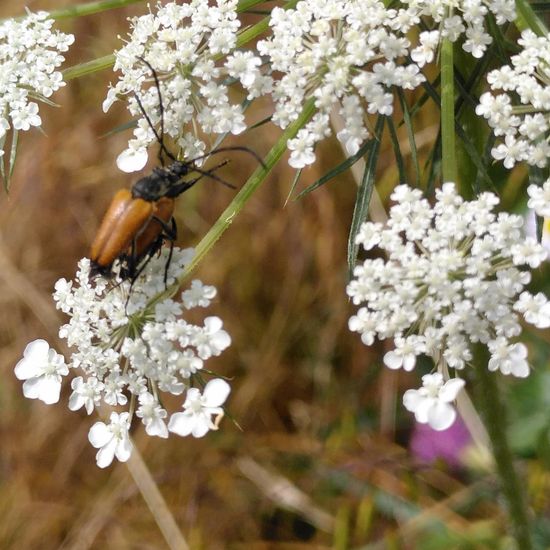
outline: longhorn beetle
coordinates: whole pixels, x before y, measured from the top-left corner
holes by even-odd
[[[162,166],[153,168],[152,173],[138,180],[130,189],[121,189],[115,194],[96,235],[91,247],[90,257],[92,265],[92,275],[111,275],[114,261],[119,259],[123,265],[120,274],[123,279],[129,279],[133,284],[149,260],[160,248],[165,239],[171,242],[171,248],[166,267],[165,280],[171,257],[172,247],[177,235],[177,228],[173,217],[175,198],[189,189],[203,177],[209,177],[229,187],[235,188],[216,175],[214,171],[224,165],[227,160],[208,170],[202,170],[195,165],[196,161],[220,152],[232,150],[241,150],[250,153],[263,165],[262,160],[251,150],[245,147],[234,146],[215,149],[207,154],[188,161],[179,161],[164,145],[164,111],[158,76],[154,68],[144,58],[139,58],[151,71],[157,88],[161,123],[160,135],[154,127],[137,94],[135,98],[141,111],[159,143],[159,159]],[[198,173],[198,177],[188,180],[183,179],[193,172]],[[165,167],[163,155],[167,156],[172,162]]]

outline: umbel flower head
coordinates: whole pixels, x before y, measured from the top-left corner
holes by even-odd
[[[131,455],[131,445],[128,433],[134,416],[141,420],[148,435],[167,438],[170,432],[201,437],[216,428],[223,415],[222,407],[231,389],[223,379],[210,380],[204,387],[201,371],[207,359],[221,354],[232,342],[219,317],[206,317],[202,325],[189,324],[182,316],[184,311],[197,307],[208,307],[216,293],[215,288],[196,281],[181,295],[182,303],[165,296],[165,270],[168,251],[164,250],[160,256],[152,258],[130,290],[130,281],[109,281],[101,277],[90,278],[90,260],[81,259],[75,281],[59,280],[55,286],[54,299],[60,309],[70,317],[69,322],[60,328],[60,335],[74,350],[67,363],[42,339],[27,345],[24,358],[16,365],[16,376],[25,381],[24,396],[50,403],[58,402],[63,377],[74,369],[79,373],[71,382],[72,393],[69,399],[69,408],[74,411],[84,408],[89,415],[102,405],[123,410],[111,414],[109,423],[97,422],[89,432],[89,441],[99,450],[96,457],[99,467],[109,466],[114,457],[125,462]],[[174,248],[167,275],[167,285],[173,284],[194,255],[192,249],[183,250]],[[170,415],[161,402],[162,393],[182,396],[183,412]]]
[[[120,169],[126,171],[141,170],[147,161],[147,146],[157,140],[140,109],[134,94],[138,96],[153,125],[160,128],[159,96],[150,69],[140,58],[146,60],[157,72],[160,82],[160,92],[164,108],[164,131],[176,141],[185,158],[194,158],[204,154],[206,147],[202,134],[239,134],[246,128],[243,111],[240,105],[231,103],[228,96],[228,80],[239,81],[249,93],[249,97],[255,97],[270,89],[271,80],[260,73],[261,60],[250,53],[232,52],[235,48],[240,24],[236,13],[237,0],[217,0],[216,5],[209,5],[208,0],[192,0],[186,3],[158,3],[156,12],[130,19],[131,33],[125,46],[117,52],[114,70],[122,73],[118,82],[109,89],[103,108],[106,112],[119,97],[127,96],[128,108],[133,116],[138,118],[137,126],[126,150],[119,156],[117,163]]]
[[[410,44],[402,32],[393,29],[410,28],[411,20],[405,10],[387,10],[382,2],[375,0],[302,0],[292,11],[274,7],[270,21],[272,36],[258,43],[258,51],[268,58],[272,70],[283,74],[274,85],[275,112],[272,120],[283,129],[299,116],[307,99],[314,98],[317,112],[309,123],[287,144],[292,153],[288,164],[298,169],[315,162],[314,145],[331,134],[329,116],[333,108],[338,109],[344,120],[344,127],[337,136],[352,156],[369,136],[366,116],[370,114],[391,115],[393,111],[392,86],[412,90],[425,80],[415,63],[405,63]]]
[[[25,18],[18,20],[9,19],[0,23],[0,141],[9,128],[26,131],[32,127],[41,125],[37,101],[43,101],[64,85],[61,72],[56,70],[65,60],[61,52],[66,52],[74,40],[74,36],[52,30],[53,21],[47,12],[29,13]],[[0,149],[0,156],[4,153]]]
[[[476,109],[477,114],[485,117],[493,130],[494,135],[501,141],[491,152],[494,159],[502,161],[506,168],[511,168],[517,163],[525,161],[530,165],[542,168],[547,167],[550,156],[550,38],[546,36],[539,37],[529,30],[525,30],[518,41],[523,50],[511,58],[511,66],[506,65],[489,73],[487,79],[493,93],[487,92],[480,97],[480,102]]]
[[[529,268],[537,268],[548,253],[532,238],[524,238],[522,231],[523,220],[519,216],[492,212],[499,201],[493,193],[483,193],[475,201],[465,202],[457,193],[453,183],[445,183],[437,192],[433,209],[419,191],[403,184],[395,188],[391,198],[397,203],[391,208],[387,228],[372,222],[364,223],[356,239],[366,251],[378,247],[387,258],[368,259],[356,268],[346,292],[360,309],[349,321],[350,331],[359,332],[365,345],[371,345],[375,339],[393,338],[395,347],[383,357],[388,368],[412,371],[420,354],[432,358],[438,372],[446,375],[449,369],[462,370],[472,359],[472,345],[480,343],[487,347],[490,355],[487,369],[520,377],[528,376],[527,348],[516,340],[521,333],[520,313],[528,323],[540,328],[550,327],[550,304],[542,293],[534,295],[523,289],[530,281]],[[436,429],[447,426],[449,417],[448,397],[461,388],[454,383],[452,393],[439,378],[425,380],[425,389],[407,397],[405,405],[411,410],[418,404],[417,420],[427,422]],[[444,410],[444,419],[436,413]]]
[[[430,58],[424,61],[430,62],[433,58],[433,52],[442,37],[454,42],[462,39],[462,48],[476,58],[481,58],[493,39],[487,27],[487,20],[491,19],[499,25],[512,21],[516,18],[515,4],[514,0],[404,0],[411,18],[415,18],[418,23],[421,17],[424,23],[429,29],[437,28],[437,30],[430,30],[420,33],[420,46],[414,50],[412,58],[420,64],[426,54]]]

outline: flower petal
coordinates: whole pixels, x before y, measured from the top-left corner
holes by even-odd
[[[88,439],[91,444],[96,448],[102,447],[106,445],[113,437],[112,432],[108,428],[106,424],[102,422],[96,422],[90,429],[88,435]]]
[[[460,390],[464,387],[465,383],[463,379],[458,378],[454,378],[447,381],[441,388],[439,392],[439,399],[444,402],[450,402],[455,400]]]
[[[117,442],[115,438],[114,438],[104,446],[100,448],[96,455],[96,460],[97,466],[101,468],[105,468],[111,464],[115,455],[115,452],[117,448]]]
[[[129,149],[122,152],[118,157],[116,161],[117,167],[122,171],[128,173],[139,171],[145,167],[148,159],[147,148],[142,148],[137,150]]]
[[[431,428],[438,431],[446,430],[448,428],[453,424],[456,418],[456,411],[449,403],[437,402],[432,406],[428,412],[428,422]]]
[[[121,440],[118,441],[115,452],[116,458],[121,462],[126,462],[130,458],[133,448],[133,446],[128,435]]]
[[[169,431],[181,436],[184,437],[188,435],[192,432],[195,422],[195,418],[189,414],[185,412],[172,414],[168,426]]]
[[[224,379],[214,379],[209,381],[203,391],[203,400],[206,407],[219,407],[225,402],[231,390],[229,385]]]

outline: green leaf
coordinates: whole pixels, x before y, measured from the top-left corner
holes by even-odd
[[[12,138],[9,158],[8,161],[7,173],[3,162],[1,164],[2,169],[1,171],[3,179],[3,183],[6,193],[10,192],[9,191],[17,154],[18,138],[19,132],[17,129],[13,129],[12,134]]]
[[[428,159],[426,163],[427,166],[429,162],[429,167],[426,186],[426,193],[430,195],[433,193],[436,186],[436,181],[441,180],[441,148],[442,144],[441,139],[441,132],[438,132],[437,137]]]
[[[548,177],[547,170],[542,169],[534,166],[529,166],[529,184],[533,184],[541,187]],[[538,242],[541,242],[544,226],[544,218],[535,214],[536,226],[536,235]]]
[[[284,204],[285,208],[290,198],[293,193],[302,173],[302,169],[298,169],[295,174],[288,194]]]
[[[272,117],[272,115],[270,115],[250,126],[244,131],[247,132],[251,130],[259,127],[271,121]]]
[[[415,179],[414,183],[418,185],[420,181],[420,171],[417,153],[414,130],[412,125],[412,121],[406,100],[402,90],[398,89],[397,93],[403,113],[403,119],[405,123],[409,140],[415,173]]]
[[[385,117],[380,116],[377,121],[374,133],[374,139],[370,140],[371,148],[360,185],[358,191],[352,219],[348,241],[348,255],[347,259],[348,263],[349,275],[351,277],[355,266],[358,253],[358,245],[355,241],[357,235],[363,222],[367,219],[369,203],[372,195],[381,139],[384,127]]]
[[[50,17],[57,20],[74,17],[79,17],[98,13],[116,8],[124,7],[131,4],[144,1],[142,0],[99,0],[82,4],[54,10],[49,13]]]
[[[335,177],[349,168],[361,158],[372,145],[372,142],[377,138],[372,138],[364,143],[356,154],[349,157],[344,161],[328,172],[300,193],[295,200],[299,199],[314,190],[323,185]]]
[[[389,130],[397,165],[399,177],[399,182],[403,183],[407,181],[407,176],[404,163],[403,157],[401,153],[399,141],[394,123],[392,117],[387,117],[387,119]]]

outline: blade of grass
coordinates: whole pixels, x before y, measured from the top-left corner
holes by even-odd
[[[179,279],[177,285],[181,284],[197,266],[232,223],[234,219],[243,208],[255,191],[265,180],[267,176],[283,155],[287,149],[287,142],[294,137],[313,115],[316,110],[313,99],[309,99],[306,103],[299,117],[285,130],[280,138],[265,157],[263,165],[259,166],[253,173],[218,219],[196,247],[195,255]],[[174,292],[174,288],[169,288],[166,293]]]
[[[419,185],[420,181],[420,170],[419,165],[414,131],[410,114],[409,109],[402,90],[398,88],[397,93],[403,114],[403,118],[407,131],[408,139],[409,141],[415,174],[414,184]]]
[[[397,165],[399,177],[399,181],[402,183],[406,181],[406,174],[403,157],[400,150],[399,140],[398,138],[396,129],[392,117],[387,117],[387,119],[390,136],[392,143]]]
[[[90,2],[67,7],[51,11],[49,14],[51,18],[58,20],[75,17],[78,17],[90,15],[114,9],[141,2],[145,0],[100,0],[98,1]]]
[[[520,30],[524,30],[526,28],[530,28],[533,32],[539,36],[547,36],[548,30],[546,26],[533,10],[529,2],[525,0],[517,0],[515,1],[517,13],[516,23]]]
[[[302,169],[298,169],[295,174],[288,194],[285,201],[284,206],[285,207],[286,207],[291,197],[298,182],[300,178],[302,173]]]
[[[375,139],[374,137],[364,143],[356,154],[349,157],[344,161],[328,172],[307,188],[298,194],[295,200],[301,199],[302,197],[326,183],[341,173],[349,168],[361,158],[371,146],[371,142]]]
[[[64,80],[67,81],[87,75],[113,66],[115,61],[115,54],[110,54],[105,56],[86,62],[70,67],[62,71]]]
[[[348,241],[348,252],[347,256],[349,276],[351,278],[355,266],[358,253],[358,245],[355,240],[362,223],[366,220],[370,201],[372,194],[382,135],[384,127],[385,117],[378,117],[374,134],[374,139],[370,140],[371,146],[362,179],[358,189],[350,230]]]

